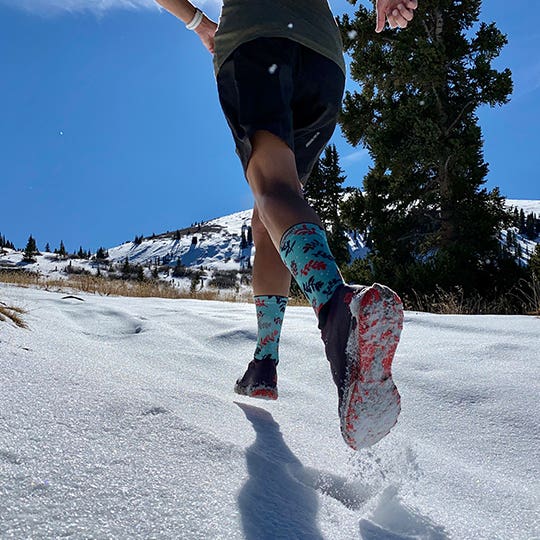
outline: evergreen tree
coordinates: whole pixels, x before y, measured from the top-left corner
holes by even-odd
[[[23,260],[26,262],[36,262],[36,256],[40,254],[37,248],[36,242],[32,235],[30,235],[25,248],[23,255]]]
[[[526,218],[525,217],[525,213],[523,209],[521,208],[519,212],[519,226],[518,224],[520,234],[524,234],[525,232],[525,222]]]
[[[536,278],[536,279],[540,280],[540,244],[536,244],[534,253],[531,256],[529,260],[529,268],[532,273]]]
[[[172,273],[173,277],[184,277],[186,274],[186,268],[183,264],[181,258],[182,257],[178,257],[176,261],[175,266]]]
[[[121,270],[122,274],[125,276],[129,275],[131,272],[131,266],[129,262],[129,258],[126,256],[123,264]]]
[[[50,246],[48,242],[47,242],[45,247],[45,251],[46,253],[50,253]]]
[[[241,237],[240,248],[241,250],[246,248],[248,244],[247,243],[247,239],[245,234],[245,230],[246,229],[242,228],[241,233]]]
[[[68,256],[67,255],[67,252],[62,240],[61,239],[60,246],[56,252],[59,256],[64,257]]]
[[[325,226],[329,226],[336,222],[339,218],[339,207],[341,198],[344,191],[342,185],[345,179],[343,171],[339,165],[339,157],[335,145],[329,145],[325,149],[322,157],[318,160],[304,189],[304,197],[315,210]]]
[[[536,222],[535,215],[531,212],[526,216],[525,223],[525,234],[528,238],[532,240],[536,237]]]
[[[315,210],[319,216],[327,232],[329,245],[339,267],[348,263],[350,259],[345,228],[340,217],[340,206],[344,191],[343,184],[345,177],[339,163],[339,156],[335,145],[330,145],[325,148],[323,155],[316,164],[304,189],[304,197]]]
[[[0,235],[0,248],[6,248],[15,250],[15,247],[13,243],[7,240],[5,236],[4,235]]]
[[[107,251],[102,247],[101,247],[97,250],[96,255],[96,260],[99,261],[103,261],[107,259],[109,255]]]
[[[361,143],[368,148],[374,163],[364,180],[366,218],[369,222],[373,253],[371,258],[376,277],[401,290],[432,288],[437,284],[446,287],[460,285],[467,289],[481,287],[487,281],[482,277],[485,271],[493,272],[499,252],[497,234],[509,221],[499,190],[488,191],[483,185],[489,168],[483,159],[482,136],[475,110],[484,103],[493,106],[506,103],[512,90],[511,72],[507,69],[499,73],[490,66],[508,40],[493,24],[477,24],[482,0],[423,0],[406,30],[386,30],[379,34],[374,33],[374,14],[360,5],[352,19],[345,15],[340,22],[345,48],[352,56],[351,77],[361,85],[360,91],[347,92],[340,121],[346,138],[355,146]]]

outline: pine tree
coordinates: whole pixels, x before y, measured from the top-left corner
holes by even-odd
[[[99,261],[103,261],[107,259],[109,255],[108,256],[108,252],[102,247],[101,247],[97,250],[96,255],[96,260]]]
[[[132,272],[132,267],[129,262],[129,258],[126,256],[123,264],[121,268],[122,275],[125,277],[128,277]]]
[[[0,235],[0,248],[6,248],[15,250],[15,247],[13,243],[7,240],[5,236],[4,235]]]
[[[48,242],[47,242],[45,247],[45,251],[46,253],[50,253],[50,246]]]
[[[526,217],[525,222],[525,234],[528,238],[532,240],[536,237],[536,228],[535,217],[534,213],[530,212]]]
[[[369,222],[373,253],[371,260],[377,277],[400,289],[460,285],[466,288],[482,287],[484,271],[492,272],[499,252],[497,233],[509,222],[503,199],[497,189],[488,192],[484,185],[489,166],[483,161],[482,136],[475,111],[483,104],[494,106],[506,103],[512,90],[511,72],[507,69],[499,73],[490,66],[508,40],[493,24],[478,23],[481,0],[422,0],[413,20],[406,30],[386,30],[379,34],[374,33],[374,14],[360,5],[352,19],[345,15],[340,22],[345,48],[352,56],[351,77],[361,85],[360,91],[346,92],[341,122],[344,133],[351,144],[366,146],[374,162],[364,181],[366,218]]]
[[[319,216],[327,232],[329,245],[339,267],[348,263],[350,259],[347,240],[345,233],[345,227],[340,218],[340,206],[344,191],[343,184],[346,178],[339,164],[339,156],[335,145],[330,145],[325,148],[323,155],[316,164],[304,189],[304,197],[315,210]]]
[[[525,222],[526,218],[525,217],[525,213],[523,209],[520,209],[519,214],[519,226],[518,224],[520,234],[524,234],[525,232]]]
[[[59,256],[64,257],[68,256],[67,255],[67,252],[62,240],[61,239],[60,246],[56,252]]]
[[[30,235],[25,248],[23,255],[23,261],[28,262],[36,262],[36,256],[40,254],[37,248],[36,242],[32,235]]]
[[[534,253],[531,256],[529,260],[529,268],[532,273],[536,278],[536,279],[540,280],[540,244],[536,244]]]
[[[245,230],[243,227],[241,230],[241,234],[240,249],[242,250],[246,248],[248,244],[247,243],[247,239],[245,234]]]

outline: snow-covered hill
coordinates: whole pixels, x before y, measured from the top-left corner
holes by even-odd
[[[145,265],[154,261],[159,258],[175,265],[178,259],[186,266],[203,266],[208,268],[226,270],[238,270],[240,266],[251,253],[251,249],[242,250],[240,246],[242,230],[247,234],[246,228],[250,225],[251,211],[246,210],[196,225],[180,231],[161,235],[155,238],[143,239],[140,244],[129,242],[108,250],[109,258],[115,262],[122,261],[127,257],[131,263]]]
[[[79,295],[75,298],[41,290],[23,289],[0,284],[0,301],[25,308],[29,331],[0,322],[0,539],[51,538],[309,540],[523,540],[540,538],[538,511],[540,507],[539,318],[516,316],[445,316],[406,312],[404,332],[395,361],[394,376],[402,395],[403,411],[395,430],[374,448],[355,453],[346,447],[339,434],[336,395],[311,308],[287,308],[281,345],[280,400],[269,403],[239,397],[231,392],[235,378],[242,373],[254,350],[255,316],[252,305],[189,300],[135,299]]]
[[[521,209],[527,214],[529,213],[533,213],[540,217],[540,200],[535,200],[513,199],[507,199],[506,202],[507,206],[510,207]]]

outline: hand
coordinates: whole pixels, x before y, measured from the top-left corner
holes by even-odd
[[[376,10],[377,14],[376,32],[379,33],[384,29],[386,20],[387,18],[390,28],[405,28],[412,19],[414,15],[414,11],[418,5],[417,0],[377,0]]]
[[[217,28],[217,24],[213,21],[204,15],[203,19],[195,31],[201,40],[204,46],[208,49],[211,54],[214,54],[214,36],[216,32]]]

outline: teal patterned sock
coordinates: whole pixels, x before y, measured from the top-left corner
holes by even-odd
[[[280,243],[280,255],[285,264],[309,301],[318,317],[323,306],[329,301],[337,287],[343,284],[343,280],[327,242],[326,233],[319,225],[311,223],[300,223],[293,226],[284,233]]]
[[[279,342],[284,315],[288,300],[288,297],[273,295],[259,295],[254,297],[257,315],[258,336],[254,359],[259,360],[271,359],[277,364],[279,360],[278,350]]]

